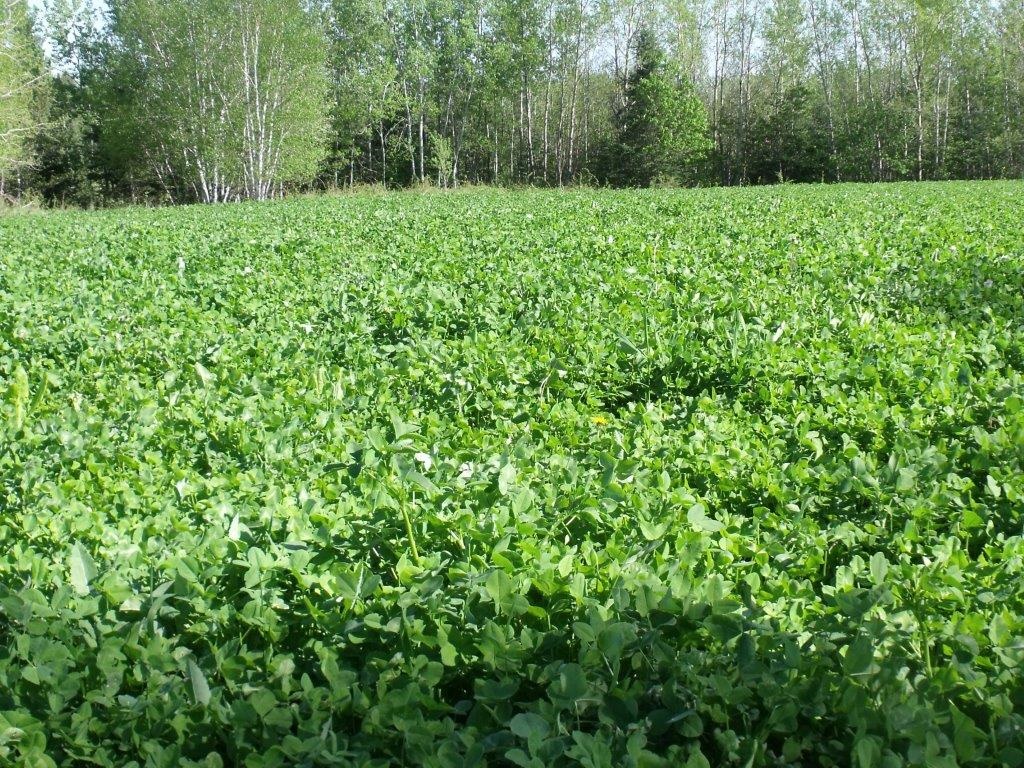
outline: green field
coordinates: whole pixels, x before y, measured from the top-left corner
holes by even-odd
[[[1024,751],[1024,182],[635,192],[571,191],[370,194],[217,207],[26,215],[0,218],[0,765],[488,766],[1021,766]]]

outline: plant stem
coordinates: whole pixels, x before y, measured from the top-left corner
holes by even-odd
[[[420,560],[416,540],[413,529],[411,518],[408,511],[407,507],[404,503],[401,509],[404,520],[409,541],[413,560],[418,567]]]

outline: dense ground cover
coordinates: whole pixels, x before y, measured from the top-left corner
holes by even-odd
[[[0,761],[45,765],[641,766],[680,765],[1019,766],[1024,760],[1024,184],[986,183],[656,192],[506,192],[348,197],[259,205],[21,216],[0,220]]]

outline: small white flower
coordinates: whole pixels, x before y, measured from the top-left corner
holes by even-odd
[[[465,462],[460,466],[460,470],[459,479],[467,479],[471,477],[473,473],[473,465],[469,462]]]
[[[987,279],[984,283],[985,288],[992,288],[994,284],[993,280],[989,279]]]
[[[243,274],[248,275],[252,273],[252,269],[251,265],[246,265],[243,270]]]
[[[313,332],[313,326],[309,323],[305,323],[300,326],[305,332],[305,333],[310,334]]]
[[[422,464],[423,468],[428,471],[431,469],[433,462],[432,458],[428,454],[421,452],[417,452],[414,456],[415,459]]]
[[[178,257],[177,262],[177,266],[179,275],[184,274],[186,267],[186,263],[183,257]]]

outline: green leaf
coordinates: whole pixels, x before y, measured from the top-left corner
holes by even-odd
[[[875,738],[871,737],[859,737],[855,743],[854,752],[856,765],[860,768],[876,768],[882,764],[882,758],[880,746]]]
[[[976,759],[985,740],[985,733],[975,725],[974,721],[950,702],[950,711],[954,728],[954,744],[958,759],[966,763],[970,763]]]
[[[911,469],[903,468],[899,470],[896,486],[896,491],[903,493],[912,490],[916,484],[916,473]]]
[[[889,563],[885,556],[882,552],[877,552],[870,558],[869,569],[873,583],[878,584],[883,584],[889,569]]]
[[[494,603],[500,606],[505,605],[509,597],[514,594],[514,586],[510,577],[503,571],[499,569],[491,572],[485,583],[485,588],[489,596]]]
[[[522,516],[532,508],[534,503],[532,491],[528,488],[523,488],[520,492],[515,495],[512,505],[512,513],[518,516]]]
[[[187,663],[193,697],[197,705],[205,706],[209,704],[211,697],[210,689],[206,678],[203,672],[193,660],[189,659]]]
[[[637,634],[634,625],[628,622],[616,622],[607,625],[598,633],[597,642],[598,647],[609,663],[614,665],[618,662],[625,647],[636,639]]]
[[[844,659],[844,668],[847,673],[853,675],[862,674],[868,670],[872,663],[874,650],[871,639],[861,634],[848,645]]]
[[[559,698],[575,701],[581,698],[588,692],[589,688],[584,671],[581,666],[572,662],[561,666],[559,673],[552,688],[555,695]]]
[[[75,543],[72,547],[69,560],[70,572],[70,581],[77,594],[84,596],[90,594],[90,581],[97,576],[94,562],[86,549],[80,543]]]
[[[524,739],[538,741],[546,737],[550,730],[548,722],[543,718],[533,713],[521,713],[512,717],[509,724],[510,730],[517,736]]]
[[[491,702],[504,702],[513,696],[518,691],[520,684],[519,679],[507,678],[499,681],[479,679],[474,680],[474,689],[476,697],[482,701]]]
[[[507,463],[500,469],[498,480],[498,489],[502,496],[507,496],[512,488],[516,481],[517,475],[515,467],[511,463]]]
[[[999,499],[1002,494],[1002,490],[1000,484],[989,474],[986,479],[986,486],[988,491],[995,499]]]
[[[704,623],[715,638],[720,642],[725,643],[739,636],[743,630],[743,623],[737,616],[729,614],[714,614],[707,617]]]
[[[426,493],[430,496],[435,496],[441,492],[435,484],[419,472],[411,468],[404,476],[406,481],[410,483]]]
[[[196,362],[194,368],[203,386],[208,387],[214,382],[215,378],[214,376],[205,366],[198,362]]]
[[[656,541],[662,539],[665,535],[669,527],[668,523],[660,523],[656,524],[651,521],[640,519],[637,524],[643,538],[648,541]]]
[[[718,532],[724,529],[725,525],[719,521],[707,516],[705,505],[696,502],[689,510],[687,514],[687,520],[695,529],[707,532]]]
[[[533,768],[537,764],[530,759],[529,755],[521,749],[517,748],[513,748],[506,751],[504,757],[512,764],[521,768]]]
[[[449,642],[441,643],[439,647],[442,664],[449,667],[455,666],[457,661],[458,656],[456,647]]]
[[[397,442],[407,437],[418,433],[419,426],[415,424],[406,422],[401,418],[396,410],[392,409],[389,414],[393,430],[394,438],[393,442]]]

